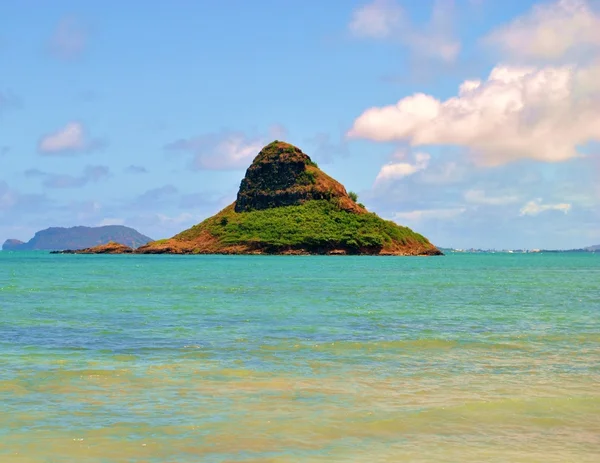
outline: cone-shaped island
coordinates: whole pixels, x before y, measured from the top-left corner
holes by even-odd
[[[137,254],[338,254],[361,255],[441,255],[442,253],[424,237],[410,229],[382,219],[353,200],[341,184],[326,174],[305,154],[295,146],[279,141],[274,141],[262,149],[248,169],[242,182],[235,202],[215,215],[169,239],[152,242],[131,251]]]

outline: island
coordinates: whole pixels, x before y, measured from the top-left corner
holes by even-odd
[[[51,251],[50,254],[129,254],[134,252],[134,249],[128,246],[124,245],[114,242],[109,242],[109,243],[89,248],[80,249],[76,250],[69,250]]]
[[[117,253],[154,254],[233,254],[330,255],[373,255],[428,256],[444,254],[426,238],[410,229],[379,217],[357,202],[356,194],[347,192],[344,186],[322,171],[310,157],[293,145],[276,140],[263,148],[254,159],[241,182],[236,201],[215,215],[169,239],[153,241],[134,250],[130,248],[112,249]],[[106,253],[106,246],[69,253]]]
[[[129,227],[118,225],[108,225],[97,227],[76,226],[68,228],[58,227],[53,227],[37,232],[31,240],[25,243],[19,240],[9,239],[3,245],[2,249],[6,251],[28,251],[37,250],[54,251],[89,248],[105,245],[111,242],[119,243],[133,249],[149,243],[152,239]]]

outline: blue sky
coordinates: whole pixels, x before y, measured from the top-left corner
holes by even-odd
[[[299,146],[327,172],[355,191],[370,210],[421,232],[440,246],[514,248],[569,248],[600,243],[600,103],[600,14],[595,1],[563,0],[549,2],[473,0],[400,1],[394,0],[316,2],[254,1],[93,2],[25,0],[0,4],[0,242],[7,238],[30,239],[35,231],[52,226],[127,224],[156,239],[172,235],[204,219],[233,201],[246,167],[264,144],[279,138]]]

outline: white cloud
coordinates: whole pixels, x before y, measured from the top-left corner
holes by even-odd
[[[588,1],[584,0],[559,0],[552,3],[543,3],[535,6],[525,15],[516,19],[509,24],[494,31],[486,38],[486,42],[498,47],[509,56],[518,58],[552,60],[559,59],[569,54],[587,49],[600,47],[600,18],[592,9]]]
[[[415,156],[415,161],[413,164],[406,162],[391,162],[383,166],[377,176],[375,182],[377,184],[385,181],[397,179],[412,175],[419,171],[426,169],[429,164],[430,159],[430,155],[425,153],[417,153]]]
[[[64,17],[58,24],[50,40],[50,50],[53,55],[60,59],[67,60],[79,57],[85,50],[87,42],[87,32],[84,26],[74,17]]]
[[[466,211],[467,208],[461,207],[459,208],[433,209],[421,210],[416,210],[404,212],[397,212],[393,215],[395,220],[404,220],[412,222],[417,222],[425,220],[447,220],[452,219],[460,215]]]
[[[419,57],[426,56],[449,62],[455,61],[461,47],[460,42],[454,37],[452,29],[452,7],[453,3],[449,0],[437,0],[434,5],[429,23],[425,25],[415,25],[410,22],[400,4],[395,0],[375,0],[354,10],[348,29],[355,37],[397,41],[410,49]]]
[[[520,216],[529,215],[537,215],[543,212],[553,210],[560,211],[564,213],[568,213],[571,208],[571,204],[567,203],[549,204],[543,204],[541,199],[539,198],[526,203],[521,209],[520,212]]]
[[[560,162],[578,156],[577,147],[600,139],[600,106],[597,101],[600,96],[600,66],[581,68],[565,66],[561,67],[529,68],[499,66],[493,69],[486,81],[468,80],[461,85],[457,96],[441,101],[432,96],[420,93],[404,98],[394,105],[370,108],[357,118],[347,136],[378,141],[409,141],[411,145],[454,145],[468,148],[480,164],[498,165],[525,158],[548,162]]]
[[[472,189],[464,192],[464,197],[466,201],[473,204],[488,205],[502,205],[511,204],[519,201],[519,197],[515,195],[492,196],[488,196],[484,190],[478,189]]]
[[[56,132],[46,135],[40,142],[39,146],[40,150],[48,153],[69,150],[80,150],[85,148],[85,141],[84,130],[81,124],[76,122],[72,122]]]
[[[210,169],[221,169],[233,166],[247,167],[253,158],[257,155],[264,145],[264,141],[258,140],[248,140],[242,136],[234,136],[221,141],[216,147],[215,154],[208,156],[197,158],[197,164],[199,168]]]
[[[352,19],[348,27],[351,32],[358,37],[381,38],[386,38],[390,36],[402,25],[404,14],[402,7],[393,0],[375,0],[354,10]]]
[[[165,149],[172,151],[178,151],[189,152],[194,155],[191,166],[192,170],[219,170],[242,169],[248,167],[252,160],[260,151],[266,143],[264,138],[249,138],[242,133],[234,132],[229,132],[222,134],[211,134],[189,139],[182,139],[166,145]]]
[[[90,152],[103,146],[105,143],[98,139],[91,140],[87,137],[85,128],[80,122],[69,122],[62,128],[52,133],[47,134],[41,138],[38,144],[38,149],[40,153],[50,155],[64,155],[81,153],[86,152]]]

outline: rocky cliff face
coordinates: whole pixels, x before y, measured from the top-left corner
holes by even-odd
[[[241,183],[235,204],[235,211],[239,213],[293,205],[299,205],[311,200],[336,200],[342,208],[360,213],[364,210],[350,199],[343,185],[323,173],[311,159],[298,148],[285,142],[276,141],[263,148],[253,161]]]

